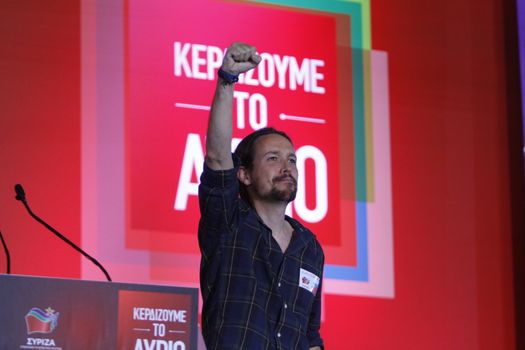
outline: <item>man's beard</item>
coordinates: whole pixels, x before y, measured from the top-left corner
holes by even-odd
[[[271,190],[269,194],[267,195],[267,199],[274,201],[283,202],[289,203],[295,199],[297,191],[297,183],[295,179],[291,176],[286,175],[284,176],[278,177],[273,180],[274,185]],[[288,184],[287,188],[283,190],[277,188],[275,183],[285,179],[293,182],[292,184]]]

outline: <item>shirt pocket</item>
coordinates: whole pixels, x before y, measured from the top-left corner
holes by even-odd
[[[312,306],[315,296],[313,293],[304,288],[297,286],[297,290],[296,295],[294,302],[293,312],[301,317],[303,321],[308,322]]]

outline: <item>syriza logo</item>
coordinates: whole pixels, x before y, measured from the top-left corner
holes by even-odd
[[[51,338],[37,337],[36,334],[50,334],[57,328],[59,313],[50,307],[48,307],[44,310],[33,306],[25,316],[25,320],[27,332],[32,337],[27,337],[26,343],[20,346],[20,349],[42,349],[61,350],[62,348],[56,346],[55,340]]]

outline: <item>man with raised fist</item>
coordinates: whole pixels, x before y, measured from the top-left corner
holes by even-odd
[[[232,156],[231,152],[232,132],[232,109],[234,86],[240,74],[256,68],[261,60],[254,47],[241,43],[234,43],[227,49],[220,69],[208,124],[205,161],[199,192],[201,218],[199,224],[199,245],[202,253],[200,277],[203,300],[202,321],[203,334],[208,350],[225,349],[320,349],[324,346],[320,335],[321,289],[324,260],[323,250],[313,234],[296,220],[285,215],[287,204],[295,199],[297,188],[296,154],[291,139],[284,133],[271,128],[257,130],[243,139]]]

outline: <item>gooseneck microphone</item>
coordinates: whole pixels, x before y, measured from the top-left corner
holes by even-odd
[[[7,261],[7,274],[10,274],[10,256],[9,251],[6,244],[2,234],[0,230],[0,239],[2,243],[6,257]]]
[[[32,217],[52,232],[57,236],[68,244],[97,266],[105,274],[107,281],[112,281],[108,273],[105,269],[96,259],[92,257],[62,234],[41,219],[33,213],[28,205],[25,197],[25,193],[23,187],[19,184],[15,184],[16,199],[22,202],[30,215]]]

